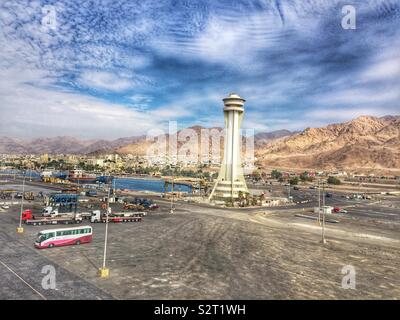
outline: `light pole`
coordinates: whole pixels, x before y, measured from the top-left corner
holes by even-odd
[[[108,231],[108,223],[110,211],[109,203],[110,195],[110,185],[108,190],[107,205],[106,220],[105,233],[104,252],[103,257],[103,261],[102,268],[99,269],[100,276],[101,278],[105,278],[109,276],[109,270],[110,269],[106,268],[106,255],[107,251]]]
[[[170,212],[171,214],[174,213],[173,203],[174,193],[174,177],[172,177],[172,181],[171,194],[171,203]]]
[[[325,233],[325,209],[326,211],[325,204],[325,184],[323,181],[323,204],[322,221],[322,241],[321,239],[322,244],[326,244]]]
[[[321,197],[320,186],[320,179],[318,179],[318,222],[320,226],[321,224],[321,199],[320,195]]]
[[[321,239],[322,244],[326,244],[325,233],[325,210],[323,210],[322,228],[322,241]]]
[[[17,228],[17,233],[22,233],[24,232],[24,228],[22,226],[22,215],[24,206],[24,202],[25,184],[25,173],[24,171],[23,182],[22,191],[21,206],[20,210],[19,225]]]

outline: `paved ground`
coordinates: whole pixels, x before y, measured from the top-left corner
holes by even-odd
[[[24,300],[29,299],[110,299],[113,297],[74,274],[68,271],[39,253],[31,246],[26,245],[21,241],[17,239],[15,235],[2,230],[0,233],[0,299],[19,299]],[[42,268],[46,266],[54,266],[56,274],[55,280],[56,286],[55,290],[51,289],[43,289],[42,284],[43,278],[48,274],[48,270]]]
[[[350,214],[337,216],[338,224],[327,224],[327,245],[320,244],[321,228],[313,221],[294,217],[295,212],[303,212],[301,207],[237,210],[220,209],[180,202],[174,215],[168,213],[169,203],[159,200],[161,207],[159,211],[151,213],[140,223],[110,225],[108,263],[111,273],[109,279],[100,279],[97,275],[97,269],[101,265],[105,224],[94,224],[94,241],[90,244],[41,250],[34,250],[32,246],[36,233],[44,227],[26,226],[26,231],[22,236],[15,233],[18,205],[0,214],[0,260],[4,262],[46,297],[53,299],[63,297],[81,299],[113,298],[122,299],[329,299],[400,299],[400,220],[399,199],[393,197],[381,203],[348,201],[338,194],[335,201],[347,206]],[[0,297],[4,299],[19,298],[41,298],[27,286],[13,280],[14,275],[5,267],[0,264]],[[39,291],[42,275],[40,271],[44,264],[53,264],[57,269],[58,292]],[[356,271],[356,290],[342,289],[341,284],[343,275],[340,270],[347,265],[353,265]],[[313,203],[304,205],[306,213]],[[310,196],[300,193],[297,197]],[[5,243],[12,245],[7,250]]]

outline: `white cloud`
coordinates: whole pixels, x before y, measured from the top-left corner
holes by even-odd
[[[193,116],[193,112],[194,111],[189,108],[184,106],[171,105],[168,105],[155,109],[149,112],[156,117],[156,118],[168,121],[169,120],[174,121],[182,118],[189,117]]]
[[[400,45],[392,44],[391,48],[385,50],[381,53],[375,57],[373,64],[368,67],[365,71],[360,74],[360,80],[365,82],[374,81],[382,81],[392,80],[396,82],[399,86],[400,91],[400,57],[398,49]]]
[[[33,69],[23,70],[10,69],[3,72],[0,82],[0,121],[2,125],[0,129],[0,134],[21,137],[33,137],[63,135],[69,135],[88,138],[116,138],[124,136],[140,135],[151,129],[159,127],[161,123],[153,114],[136,110],[122,105],[110,103],[91,97],[75,93],[36,87],[25,82],[31,82],[35,83],[44,76],[43,71]]]
[[[394,108],[381,109],[375,108],[361,108],[357,107],[353,108],[340,108],[319,109],[305,113],[305,118],[312,123],[318,122],[327,124],[335,122],[343,122],[351,120],[360,116],[367,115],[374,116],[378,117],[390,114],[398,114],[398,111]]]
[[[373,105],[378,106],[384,103],[389,103],[391,102],[396,103],[400,103],[399,99],[400,97],[400,92],[394,88],[388,88],[385,90],[380,90],[373,88],[365,89],[357,88],[352,89],[340,90],[333,93],[325,94],[317,97],[315,101],[318,103],[325,105],[349,105],[368,106]]]
[[[322,52],[314,51],[321,56],[311,68],[313,54],[306,56],[304,44],[320,43],[318,36],[329,40],[330,34],[321,34],[321,24],[329,21],[323,17],[333,12],[340,1],[308,0],[274,1],[266,0],[254,5],[250,2],[229,6],[204,3],[205,10],[171,11],[167,4],[146,1],[136,4],[114,1],[92,8],[90,3],[57,3],[58,27],[54,34],[43,31],[41,27],[41,4],[37,1],[6,2],[0,4],[0,100],[1,134],[36,135],[70,134],[94,137],[123,136],[140,133],[167,120],[178,120],[186,124],[223,125],[222,99],[236,84],[238,92],[247,100],[244,126],[262,131],[281,129],[297,129],[307,126],[323,125],[332,121],[344,121],[362,114],[381,115],[394,112],[399,106],[400,61],[397,54],[398,43],[389,43],[393,50],[383,50],[352,80],[353,72],[342,72],[336,82],[324,83],[321,74]],[[169,68],[167,78],[161,69],[151,69],[153,60],[159,58],[158,53],[186,63],[198,60],[222,65],[213,70],[204,70],[204,88],[201,93],[196,91],[202,84],[191,85],[190,74],[181,79]],[[54,83],[71,81],[74,76],[82,87],[101,91],[126,94],[131,107],[103,101],[84,94],[61,91]],[[182,91],[176,93],[176,101],[163,103],[156,109],[150,110],[153,102],[152,97],[131,92],[149,92],[149,90],[135,90],[153,81],[139,73],[148,67],[162,88],[154,86],[154,98],[158,93],[172,100],[165,88],[182,86]],[[217,73],[243,71],[243,80],[225,78],[211,79],[213,71]],[[313,88],[331,89],[331,93],[313,95]],[[375,0],[364,2],[368,10],[381,4]],[[305,111],[296,118],[292,116],[297,110],[297,102]],[[307,112],[308,108],[303,108],[309,102],[319,110]],[[286,59],[275,59],[282,52]],[[365,41],[378,41],[372,36]],[[380,86],[372,87],[370,83],[376,83]],[[272,59],[265,59],[272,52]],[[350,87],[343,87],[347,81]]]
[[[389,60],[383,61],[374,65],[367,70],[366,71],[362,76],[370,80],[387,80],[395,78],[399,79],[400,77],[400,59],[399,57]]]
[[[112,73],[107,72],[95,71],[84,71],[81,75],[78,81],[80,84],[90,88],[101,89],[110,91],[121,92],[135,87],[135,84],[129,79],[120,77]]]
[[[250,67],[254,72],[257,68],[253,65],[258,65],[256,57],[260,50],[270,47],[279,39],[282,28],[279,17],[273,12],[264,11],[260,14],[243,15],[243,13],[229,13],[232,15],[219,15],[215,14],[209,17],[206,23],[205,29],[192,36],[177,34],[164,34],[152,39],[152,46],[159,52],[166,55],[178,56],[182,59],[192,60],[199,59],[209,62],[221,63],[228,66],[238,69],[249,70]]]

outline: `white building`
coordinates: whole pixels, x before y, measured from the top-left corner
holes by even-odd
[[[239,192],[247,193],[248,189],[243,174],[243,169],[241,165],[241,146],[242,142],[240,134],[240,127],[242,122],[244,111],[244,104],[245,100],[235,93],[231,93],[227,98],[223,99],[224,105],[225,134],[224,145],[224,157],[216,183],[210,195],[209,200],[220,201],[224,201],[228,199],[235,201],[239,196]]]

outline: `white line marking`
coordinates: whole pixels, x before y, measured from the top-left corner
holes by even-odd
[[[48,299],[44,296],[28,283],[15,272],[7,265],[3,262],[0,259],[0,263],[7,269],[12,273],[24,283],[30,288],[44,300],[46,300]]]

